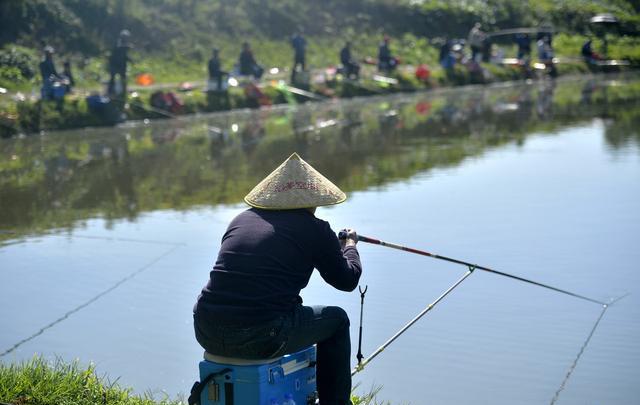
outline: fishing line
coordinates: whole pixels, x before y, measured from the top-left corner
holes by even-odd
[[[60,323],[74,314],[93,303],[131,279],[149,268],[153,265],[179,248],[181,245],[177,245],[153,259],[150,262],[121,279],[111,286],[78,306],[67,312],[61,317],[46,325],[38,331],[30,336],[18,342],[0,354],[0,358],[12,352],[22,345],[34,339],[45,332],[47,330]]]
[[[110,237],[90,235],[80,235],[76,234],[68,235],[56,233],[51,233],[38,236],[25,235],[24,238],[35,238],[43,236],[58,237],[64,237],[88,239],[111,241],[120,242],[129,242],[151,244],[159,245],[180,246],[185,246],[185,243],[177,242],[143,239],[128,238],[114,237]],[[12,231],[0,230],[0,234],[17,234],[17,232]]]
[[[180,246],[184,246],[187,244],[183,243],[166,241],[155,240],[141,239],[129,238],[113,237],[109,237],[89,235],[79,235],[75,234],[73,235],[68,235],[69,236],[73,238],[77,238],[99,240],[102,240],[120,242],[129,242],[150,244],[159,245]],[[50,236],[66,237],[67,235],[60,234],[53,234]]]
[[[555,404],[560,394],[566,386],[566,384],[571,376],[577,365],[577,364],[585,350],[595,332],[607,309],[616,302],[629,295],[628,293],[618,298],[613,300],[608,304],[603,305],[602,311],[596,321],[587,338],[580,349],[577,355],[572,364],[569,368],[563,380],[551,401],[550,404],[551,405]]]
[[[465,280],[469,276],[471,275],[476,268],[475,266],[470,266],[467,272],[433,302],[430,304],[421,312],[382,345],[372,354],[364,360],[358,359],[358,365],[352,370],[351,375],[352,376],[364,369],[364,367],[392,343],[409,328],[425,315],[446,296]]]

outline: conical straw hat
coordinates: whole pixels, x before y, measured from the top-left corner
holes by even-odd
[[[277,210],[307,208],[336,204],[346,201],[346,195],[336,186],[301,158],[297,153],[293,153],[290,157],[257,185],[244,199],[246,203],[256,208]]]

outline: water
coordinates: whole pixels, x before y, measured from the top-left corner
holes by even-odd
[[[7,363],[27,359],[36,354],[96,364],[98,370],[123,385],[172,397],[187,392],[195,378],[202,353],[192,334],[191,306],[207,277],[227,222],[244,208],[241,200],[248,190],[295,150],[349,194],[348,202],[316,213],[337,228],[353,227],[365,235],[477,263],[605,301],[628,292],[628,296],[608,309],[583,349],[602,310],[599,305],[487,273],[477,271],[355,377],[360,394],[383,385],[378,399],[402,403],[538,404],[635,403],[640,394],[637,382],[640,371],[640,285],[638,237],[640,230],[640,82],[636,76],[602,77],[454,90],[333,102],[267,111],[247,111],[38,136],[0,141],[0,361]],[[370,286],[365,301],[363,352],[367,356],[463,275],[464,267],[377,246],[359,244],[365,270],[360,284]],[[355,363],[360,294],[335,291],[315,275],[303,295],[306,304],[340,304],[350,315]]]

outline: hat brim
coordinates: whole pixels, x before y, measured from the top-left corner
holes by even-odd
[[[244,201],[252,207],[269,210],[281,210],[309,208],[339,204],[345,201],[347,197],[338,187],[294,153],[283,163],[264,179],[245,196]]]

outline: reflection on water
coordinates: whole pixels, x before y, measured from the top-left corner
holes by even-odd
[[[4,239],[49,229],[73,227],[77,220],[100,216],[110,220],[122,218],[134,219],[142,212],[165,208],[183,209],[197,205],[211,205],[239,202],[245,192],[294,150],[349,192],[410,177],[420,171],[457,164],[467,157],[478,155],[490,148],[510,142],[520,143],[530,133],[547,131],[595,117],[606,118],[606,139],[612,149],[623,148],[631,142],[639,142],[640,104],[640,84],[635,80],[622,78],[618,81],[598,79],[499,86],[494,88],[459,89],[433,93],[312,104],[295,108],[236,112],[182,120],[156,122],[152,124],[134,123],[118,128],[84,130],[2,141],[0,160],[0,230]]]
[[[535,404],[633,403],[640,395],[637,383],[640,360],[640,253],[638,249],[640,184],[640,81],[630,76],[461,89],[220,114],[26,138],[0,141],[0,240],[0,361],[10,363],[32,358],[33,354],[95,362],[98,370],[141,392],[185,393],[194,381],[202,353],[193,336],[191,308],[206,278],[228,220],[244,208],[242,196],[294,150],[298,152],[350,194],[341,206],[319,210],[319,216],[336,227],[353,226],[363,234],[469,261],[602,300],[631,293],[608,310],[595,330],[600,306],[486,273],[475,273],[356,377],[360,394],[375,386],[383,386],[379,399],[398,404],[450,403]],[[372,245],[359,245],[365,269],[361,283],[368,285],[362,353],[369,354],[452,284],[465,270],[459,266]],[[316,274],[301,294],[307,304],[339,304],[352,318],[352,347],[356,348],[360,295],[332,290]]]

